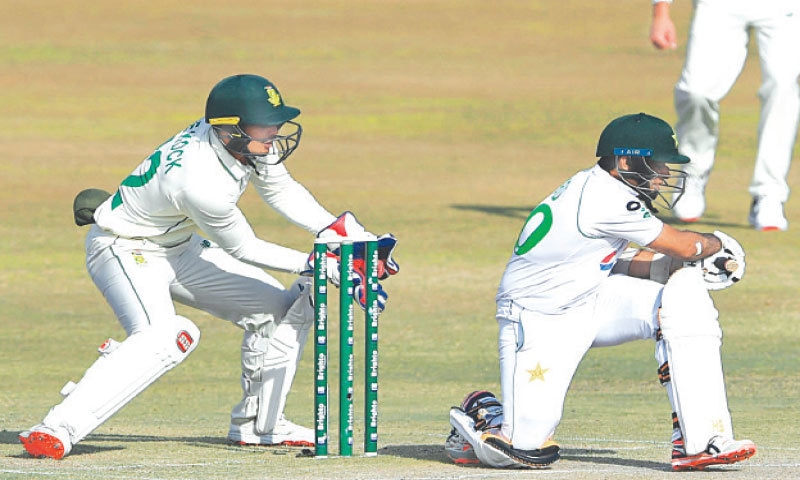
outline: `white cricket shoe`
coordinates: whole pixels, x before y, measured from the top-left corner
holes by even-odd
[[[688,175],[685,182],[684,193],[673,207],[672,212],[682,222],[690,223],[698,221],[704,213],[706,205],[704,194],[705,186],[705,181],[701,178],[692,175]]]
[[[773,197],[765,196],[759,196],[754,198],[751,206],[748,220],[751,226],[757,230],[764,231],[786,231],[788,228],[788,221],[784,214],[783,207],[783,203]]]
[[[674,449],[671,463],[673,471],[700,470],[704,470],[707,466],[730,464],[736,463],[747,459],[753,456],[756,452],[756,446],[751,440],[741,440],[737,441],[730,438],[720,436],[716,436],[711,438],[705,450],[695,455],[689,455]]]
[[[32,457],[39,458],[50,458],[58,460],[69,454],[72,446],[68,432],[62,429],[54,429],[40,424],[33,427],[29,430],[19,434],[19,439],[25,449]]]
[[[250,421],[241,425],[231,424],[228,435],[228,440],[241,445],[275,446],[280,445],[285,446],[310,447],[314,447],[314,430],[298,425],[286,419],[282,414],[271,433],[261,434],[255,432],[255,425],[253,421]]]

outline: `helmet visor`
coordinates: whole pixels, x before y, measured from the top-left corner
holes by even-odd
[[[636,149],[637,155],[631,155],[631,149],[614,149],[617,171],[622,181],[659,207],[671,210],[683,194],[686,176],[685,172],[675,169],[669,168],[667,164],[662,162],[657,162],[652,159],[652,151],[647,149]],[[624,165],[620,160],[625,159]]]
[[[264,137],[252,137],[246,133],[242,127],[237,125],[233,130],[228,126],[214,126],[217,135],[223,142],[230,152],[244,157],[250,165],[254,167],[258,174],[265,174],[267,166],[280,164],[287,159],[297,148],[302,134],[302,126],[294,121],[288,121],[280,126],[277,134]]]

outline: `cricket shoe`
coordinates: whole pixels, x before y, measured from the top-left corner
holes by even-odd
[[[684,191],[682,195],[674,205],[672,209],[673,214],[681,221],[687,223],[692,223],[698,221],[704,213],[706,205],[704,194],[705,186],[705,180],[691,175],[686,178]]]
[[[788,221],[784,214],[783,207],[783,203],[774,197],[764,196],[758,196],[753,199],[750,210],[748,220],[750,225],[757,230],[762,231],[786,231],[788,228]]]
[[[455,428],[452,428],[450,433],[445,443],[445,450],[448,457],[455,463],[461,465],[470,465],[479,464],[480,462],[471,444],[462,436],[458,432]]]
[[[688,455],[686,455],[684,443],[682,438],[672,441],[673,448],[672,451],[672,462],[682,458],[684,458]]]
[[[737,441],[730,438],[720,436],[716,436],[711,438],[705,450],[695,455],[689,455],[677,448],[673,448],[672,460],[671,462],[673,471],[702,470],[709,466],[731,464],[745,460],[753,456],[756,452],[756,446],[751,440],[741,440]]]
[[[59,431],[42,425],[38,425],[29,430],[19,434],[19,439],[22,444],[29,455],[36,458],[50,458],[58,460],[69,454],[72,446],[67,432],[63,430]]]
[[[274,428],[271,432],[264,434],[255,433],[255,426],[252,420],[241,425],[235,424],[231,424],[228,435],[228,440],[236,444],[250,446],[280,446],[311,447],[315,446],[313,430],[293,423],[281,415]]]
[[[537,449],[525,450],[514,448],[510,441],[502,435],[496,433],[488,432],[482,435],[482,441],[491,447],[501,452],[516,461],[527,466],[540,468],[545,467],[559,460],[560,456],[559,452],[560,448],[555,442],[551,441],[546,442],[543,446]]]

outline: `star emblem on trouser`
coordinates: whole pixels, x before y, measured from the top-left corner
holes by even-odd
[[[537,366],[533,369],[529,369],[526,371],[530,374],[529,382],[534,382],[532,381],[538,380],[545,381],[544,374],[550,370],[546,368],[544,369],[542,368],[540,363],[537,362]]]

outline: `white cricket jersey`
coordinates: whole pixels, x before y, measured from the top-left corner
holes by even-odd
[[[663,222],[651,213],[634,190],[613,177],[597,165],[576,174],[545,199],[532,211],[523,228],[500,283],[496,301],[513,301],[528,309],[544,313],[556,313],[580,304],[595,292],[602,281],[608,277],[618,255],[632,242],[644,246],[655,240],[662,230]]]
[[[202,118],[160,146],[124,180],[117,191],[96,210],[94,217],[98,226],[109,233],[128,238],[143,238],[167,247],[184,243],[197,229],[238,260],[261,267],[297,273],[304,268],[308,254],[258,239],[237,204],[248,183],[252,183],[263,200],[292,222],[315,234],[334,221],[336,217],[325,210],[305,188],[292,178],[283,164],[268,167],[266,175],[262,177],[230,155],[213,132],[211,127]]]

